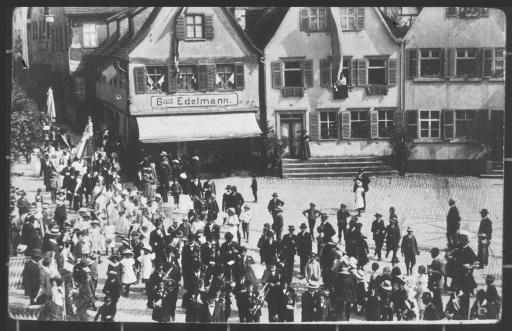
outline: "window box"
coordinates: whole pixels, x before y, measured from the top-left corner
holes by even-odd
[[[365,87],[366,93],[366,94],[370,96],[379,95],[387,95],[388,91],[388,86],[384,85],[369,85]]]
[[[284,87],[282,91],[284,97],[303,97],[304,93],[304,88],[302,87]]]

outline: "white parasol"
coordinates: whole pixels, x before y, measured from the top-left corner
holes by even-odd
[[[51,122],[55,122],[56,114],[55,110],[55,106],[52,88],[50,86],[47,93],[47,114],[51,121]]]

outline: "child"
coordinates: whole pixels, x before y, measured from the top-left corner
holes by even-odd
[[[91,253],[89,257],[92,261],[92,262],[89,266],[90,271],[91,281],[93,289],[94,298],[96,298],[95,294],[97,286],[98,280],[98,268],[97,257],[95,253]]]
[[[89,235],[91,246],[91,253],[94,253],[97,257],[98,258],[97,262],[101,264],[101,253],[105,248],[105,240],[100,224],[98,220],[92,220],[90,224],[92,225],[92,227],[89,231]]]
[[[107,278],[104,285],[102,292],[103,293],[111,298],[114,305],[116,305],[118,301],[121,294],[121,283],[119,282],[117,278],[118,274],[115,270],[109,270],[107,273]]]
[[[295,290],[291,285],[291,283],[288,283],[283,290],[283,305],[279,320],[281,322],[294,322],[294,312],[297,296]]]
[[[425,310],[425,306],[422,299],[424,293],[428,291],[428,283],[429,279],[427,274],[426,272],[426,268],[423,264],[418,267],[418,274],[416,282],[416,296],[415,296],[418,308],[418,314],[419,320],[423,320],[424,310]]]
[[[91,242],[88,230],[83,230],[82,232],[82,236],[81,240],[82,244],[81,249],[82,247],[82,257],[85,258],[89,257],[89,255],[91,252]]]
[[[115,242],[115,225],[113,224],[107,223],[104,227],[104,235],[106,250],[106,255],[108,255],[110,249],[110,254],[114,254]]]
[[[403,276],[401,277],[396,277],[396,283],[397,288],[392,291],[391,296],[391,300],[393,304],[393,309],[398,321],[401,321],[404,313],[406,309],[407,292],[405,289],[405,281]]]
[[[261,310],[261,306],[258,298],[259,294],[258,290],[257,285],[253,285],[252,291],[249,298],[249,317],[247,321],[248,322],[253,322],[258,323],[260,322]]]
[[[487,275],[486,278],[487,289],[486,290],[486,298],[488,305],[488,319],[499,319],[501,306],[501,299],[493,283],[495,279],[495,275]]]
[[[367,237],[363,235],[360,240],[359,245],[359,255],[357,258],[357,268],[363,270],[364,270],[364,266],[369,262],[368,256],[369,252],[369,248],[366,239],[368,238]],[[361,231],[362,225],[362,223],[357,223],[357,227],[359,231]]]
[[[381,300],[379,295],[375,287],[371,287],[368,291],[366,304],[365,315],[367,321],[380,321],[381,319]]]
[[[105,295],[105,303],[99,308],[95,317],[94,316],[94,321],[97,322],[99,317],[101,322],[113,322],[116,312],[116,306],[111,297],[107,295],[106,297]]]
[[[487,319],[488,305],[488,303],[486,299],[486,295],[485,290],[481,289],[477,291],[476,295],[476,299],[470,310],[470,319]]]
[[[128,298],[129,294],[130,286],[135,283],[136,283],[137,279],[134,269],[135,261],[133,257],[133,251],[130,249],[125,249],[122,253],[122,257],[120,262],[121,268],[121,278],[123,289],[123,296]]]
[[[251,184],[251,188],[254,198],[254,203],[257,203],[258,201],[257,193],[258,187],[258,185],[256,177],[253,177],[252,180]]]
[[[307,264],[306,265],[306,281],[308,282],[313,280],[314,281],[320,281],[320,274],[321,276],[320,265],[319,260],[316,253],[311,252],[310,254],[310,258]]]
[[[371,276],[370,274],[370,279],[368,284],[369,290],[378,288],[379,285],[378,282],[381,277],[380,276],[380,272],[378,271],[380,267],[379,263],[377,262],[373,262],[371,267],[372,269]]]
[[[246,204],[244,206],[244,210],[241,214],[239,218],[242,224],[242,230],[243,238],[241,239],[246,239],[246,243],[250,242],[249,241],[249,226],[251,219],[251,215],[249,211],[250,210],[250,206]]]
[[[110,261],[107,267],[107,276],[109,272],[114,272],[116,276],[115,275],[116,280],[121,287],[122,282],[121,279],[121,271],[120,259],[119,255],[115,254],[112,254],[109,259]]]
[[[146,289],[146,293],[148,293],[149,289],[148,287],[149,283],[148,281],[152,273],[152,262],[155,258],[155,254],[151,252],[153,251],[152,250],[151,246],[147,245],[142,248],[142,254],[137,258],[140,262],[141,266],[141,275],[142,283],[145,284]]]

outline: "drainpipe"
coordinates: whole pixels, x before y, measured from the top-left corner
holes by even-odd
[[[259,98],[259,103],[260,125],[266,130],[262,133],[266,136],[267,120],[266,94],[266,90],[265,88],[266,84],[265,65],[265,58],[261,56],[258,60],[258,65],[259,71],[258,75],[259,81],[258,80]],[[266,160],[267,155],[263,145],[263,140],[260,140],[260,151]]]
[[[405,53],[405,40],[403,39],[401,40],[400,49],[400,85],[399,94],[400,106],[400,110],[405,112],[405,83],[406,69],[407,71],[405,58],[406,57]],[[404,122],[405,120],[405,113],[404,115]],[[404,125],[405,127],[405,122]]]

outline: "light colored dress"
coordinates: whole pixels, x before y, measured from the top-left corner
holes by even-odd
[[[134,259],[130,257],[131,258],[124,258],[120,261],[122,273],[121,280],[123,284],[132,284],[136,282],[137,280],[134,270],[135,259],[134,261]]]
[[[40,161],[41,154],[39,150],[37,148],[32,152],[30,162],[34,177],[39,177],[41,169],[41,159]]]
[[[240,223],[237,215],[235,213],[234,215],[228,216],[227,219],[226,223],[227,227],[227,232],[231,232],[232,233],[234,238],[237,238],[238,231],[238,227]]]
[[[91,243],[91,251],[94,252],[101,252],[105,250],[105,238],[100,227],[96,226],[89,230],[89,235]]]
[[[104,234],[105,238],[106,248],[109,249],[115,248],[115,225],[113,224],[108,224],[104,226]]]
[[[355,208],[358,209],[363,209],[364,207],[364,203],[363,196],[364,190],[360,181],[357,181],[358,186],[357,187],[355,193]]]
[[[141,263],[141,278],[147,280],[149,279],[152,273],[153,269],[152,260],[154,260],[156,254],[152,253],[147,253],[149,254],[143,254],[138,258]]]
[[[422,301],[422,297],[423,293],[428,292],[428,275],[426,274],[421,274],[417,276],[416,287],[416,299],[419,311],[420,310],[425,310],[425,306]]]

